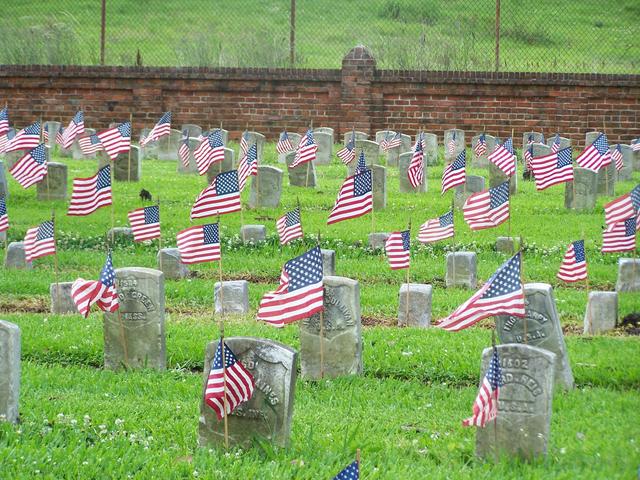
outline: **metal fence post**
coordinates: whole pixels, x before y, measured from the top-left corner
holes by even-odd
[[[295,63],[295,31],[296,9],[296,0],[291,0],[290,15],[290,64],[292,68]]]
[[[495,26],[495,71],[499,71],[500,61],[500,12],[501,0],[496,0]]]
[[[104,65],[105,59],[105,42],[106,20],[106,0],[102,0],[101,5],[101,25],[100,48],[100,65]]]

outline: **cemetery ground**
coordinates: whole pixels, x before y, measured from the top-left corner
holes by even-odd
[[[103,369],[102,313],[96,310],[85,320],[79,315],[61,316],[49,314],[49,285],[55,281],[52,256],[36,261],[33,271],[2,270],[0,277],[0,310],[3,319],[18,324],[22,331],[22,378],[19,425],[0,424],[0,478],[95,478],[329,478],[354,458],[356,448],[362,449],[362,478],[633,478],[640,462],[640,365],[637,360],[640,339],[619,330],[606,335],[584,336],[581,332],[587,293],[584,285],[562,285],[554,278],[568,243],[585,236],[591,290],[614,290],[619,255],[601,255],[602,205],[611,198],[599,197],[593,213],[577,213],[564,208],[564,186],[537,193],[532,182],[518,183],[519,192],[511,200],[511,235],[524,237],[524,281],[552,283],[577,387],[569,392],[555,391],[548,458],[528,464],[505,459],[484,463],[474,458],[475,430],[461,427],[461,420],[469,416],[478,386],[481,351],[490,345],[492,320],[461,332],[396,327],[399,286],[405,281],[405,271],[390,271],[383,253],[367,249],[367,235],[373,230],[370,215],[326,228],[326,219],[346,170],[334,157],[332,166],[319,166],[316,190],[288,186],[286,173],[280,209],[244,210],[244,224],[266,224],[269,241],[259,245],[243,245],[239,236],[240,213],[221,217],[222,264],[224,279],[249,279],[252,314],[225,318],[226,336],[246,335],[268,338],[299,348],[297,324],[279,330],[255,321],[255,309],[263,293],[276,287],[283,263],[316,243],[320,231],[322,247],[336,249],[336,274],[360,281],[364,347],[364,375],[316,382],[297,379],[291,443],[286,450],[258,441],[252,449],[210,450],[197,448],[197,430],[205,345],[218,337],[217,317],[212,314],[213,283],[218,280],[218,264],[192,265],[193,275],[186,280],[166,280],[167,373],[146,370],[115,373]],[[429,193],[420,195],[398,193],[396,168],[387,167],[387,209],[374,213],[374,232],[401,230],[412,220],[412,282],[433,284],[433,320],[442,318],[473,294],[472,290],[444,288],[445,253],[454,247],[449,240],[428,247],[414,240],[420,224],[449,210],[452,192],[440,196],[441,152],[439,165],[428,167]],[[85,218],[65,217],[67,201],[36,202],[34,188],[24,191],[10,179],[10,241],[21,240],[27,229],[48,218],[53,205],[58,223],[59,281],[71,281],[78,277],[97,279],[104,260],[104,233],[112,226],[109,207]],[[144,160],[141,183],[115,182],[114,193],[116,226],[126,226],[126,212],[142,205],[137,193],[144,187],[160,199],[164,247],[175,245],[175,233],[189,226],[189,208],[207,180],[194,175],[176,175],[174,162]],[[508,256],[494,250],[495,237],[508,235],[508,225],[471,233],[457,209],[455,249],[478,252],[478,283],[484,282]],[[156,267],[157,241],[137,245],[119,240],[114,249],[114,266]],[[280,248],[275,235],[275,219],[300,201],[305,241]],[[69,180],[95,173],[97,160],[52,159],[69,165]],[[640,294],[620,293],[619,317],[640,311]],[[633,180],[616,184],[617,195],[629,191],[640,179],[636,171]],[[274,144],[265,145],[266,162],[276,165]],[[470,169],[470,174],[486,175],[486,170]]]

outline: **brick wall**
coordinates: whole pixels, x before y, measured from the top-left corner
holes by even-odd
[[[517,137],[531,129],[551,134],[558,131],[582,145],[585,132],[605,127],[612,142],[624,141],[640,136],[640,75],[618,75],[399,71],[377,70],[375,60],[365,47],[356,47],[345,56],[341,70],[160,68],[45,66],[0,66],[0,102],[8,102],[12,124],[22,127],[37,118],[67,122],[78,108],[85,109],[87,127],[103,128],[113,121],[124,121],[133,113],[134,128],[151,127],[163,111],[172,110],[175,126],[193,122],[204,127],[222,125],[236,137],[247,126],[274,139],[285,126],[291,131],[301,131],[312,121],[315,126],[331,126],[341,134],[353,127],[371,133],[388,127],[412,134],[420,128],[442,135],[444,129],[458,127],[473,135],[481,130],[507,137],[513,128]]]

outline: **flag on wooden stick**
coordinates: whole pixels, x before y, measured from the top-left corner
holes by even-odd
[[[347,178],[344,182],[339,192],[334,206],[328,218],[327,223],[332,224],[349,219],[356,218],[373,211],[372,181],[372,173],[370,169],[367,169]]]
[[[107,165],[100,169],[96,175],[86,178],[77,178],[73,180],[73,187],[72,196],[67,214],[70,216],[85,216],[94,212],[99,208],[112,204],[112,194],[110,165]]]
[[[130,151],[131,143],[131,123],[127,121],[117,126],[96,134],[101,143],[103,148],[109,156],[111,160],[115,160],[118,155],[122,153],[127,153]]]
[[[177,244],[182,263],[187,264],[193,264],[220,260],[221,256],[219,233],[219,223],[194,226],[183,230],[177,234]]]
[[[478,230],[495,227],[501,224],[509,218],[509,180],[497,186],[484,191],[472,194],[466,201],[463,207],[463,211],[464,219],[472,230]]]
[[[56,253],[56,249],[54,233],[54,222],[50,220],[42,223],[36,227],[27,230],[24,240],[25,258],[26,262],[31,262],[36,259]]]
[[[102,310],[108,312],[114,312],[118,310],[119,306],[118,296],[115,285],[115,271],[112,264],[111,253],[108,253],[105,263],[98,281],[86,280],[80,278],[74,281],[71,288],[71,295],[75,305],[79,312],[86,318],[89,313],[91,305],[96,304]]]
[[[9,171],[21,186],[26,189],[40,182],[47,174],[48,169],[47,162],[47,152],[44,142],[28,152],[22,157],[11,167]]]
[[[301,223],[300,209],[296,207],[293,211],[288,212],[277,220],[276,225],[277,230],[280,240],[281,245],[284,245],[296,239],[303,237],[303,233]]]
[[[418,236],[418,240],[422,243],[433,243],[444,239],[453,237],[454,235],[453,211],[452,210],[434,219],[431,219],[421,225]]]
[[[140,142],[140,146],[145,147],[150,143],[157,140],[162,137],[170,134],[171,126],[171,112],[165,112],[162,116],[146,137],[143,138]]]
[[[484,427],[490,422],[496,418],[498,414],[498,404],[500,388],[502,384],[500,360],[497,350],[494,345],[491,361],[490,359],[489,367],[483,380],[473,406],[473,415],[469,418],[463,420],[463,426],[471,426]]]
[[[584,280],[587,278],[587,267],[584,240],[579,240],[569,244],[558,273],[557,278],[566,282],[574,282]]]
[[[153,205],[134,210],[128,213],[128,218],[134,237],[134,241],[139,242],[159,238],[161,234],[160,224],[159,207],[158,205]]]

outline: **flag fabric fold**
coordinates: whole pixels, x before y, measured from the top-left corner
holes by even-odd
[[[171,126],[171,122],[172,116],[171,112],[165,112],[149,133],[140,141],[140,146],[143,147],[147,146],[148,144],[157,140],[162,137],[170,134]]]
[[[476,143],[474,146],[474,153],[476,157],[476,158],[480,157],[485,154],[487,150],[486,137],[485,133],[481,133],[483,134],[480,134]]]
[[[44,142],[28,152],[15,163],[9,170],[12,175],[19,184],[25,189],[30,187],[35,184],[39,183],[48,173],[47,151]]]
[[[224,160],[224,145],[222,139],[222,135],[220,130],[216,129],[203,139],[200,145],[195,149],[193,154],[196,161],[197,170],[200,175],[205,175],[211,165]]]
[[[4,146],[2,151],[0,153],[6,153],[19,150],[28,150],[36,147],[40,144],[41,126],[40,122],[38,121],[24,128],[18,132],[11,138],[6,137],[7,141]]]
[[[58,142],[62,148],[67,150],[71,148],[73,143],[75,139],[85,133],[84,118],[83,111],[78,111],[74,116],[67,127],[62,131],[61,138],[60,142]]]
[[[603,242],[601,250],[602,253],[610,253],[634,251],[636,247],[637,217],[633,217],[623,221],[610,225],[603,231]]]
[[[479,230],[498,226],[509,218],[509,180],[497,186],[484,191],[472,194],[466,201],[463,207],[463,214],[466,222],[472,230]]]
[[[71,295],[75,305],[79,312],[86,318],[90,312],[91,305],[95,304],[102,310],[106,312],[114,312],[118,310],[119,306],[119,302],[115,282],[115,271],[112,264],[111,253],[108,253],[105,263],[98,281],[86,280],[80,278],[74,281],[71,288]]]
[[[285,154],[290,152],[294,150],[294,148],[292,144],[288,134],[286,130],[282,132],[276,145],[276,149],[279,154]]]
[[[588,169],[597,172],[603,167],[611,163],[611,155],[609,149],[609,144],[606,135],[602,133],[588,146],[585,149],[576,159],[577,164],[582,168]]]
[[[565,282],[575,282],[587,279],[587,267],[584,240],[579,240],[569,244],[558,272],[557,278]]]
[[[243,157],[238,168],[238,172],[239,192],[243,191],[247,181],[250,176],[256,176],[258,171],[257,166],[257,146],[254,142]]]
[[[413,155],[407,170],[407,174],[409,181],[413,188],[417,188],[424,183],[424,154],[423,135],[421,133],[415,144]]]
[[[360,476],[359,475],[359,465],[358,461],[354,461],[337,474],[332,480],[359,480]]]
[[[418,236],[418,240],[422,243],[432,243],[449,238],[454,237],[454,231],[453,212],[452,210],[434,219],[431,219],[421,225]]]
[[[462,150],[451,164],[447,165],[443,172],[441,194],[443,194],[448,190],[457,186],[465,184],[466,180],[466,151]]]
[[[385,243],[385,250],[391,270],[395,270],[409,268],[410,266],[410,230],[406,230],[404,231],[391,233]]]
[[[501,144],[497,144],[493,152],[488,156],[488,160],[501,170],[506,176],[511,176],[515,173],[516,167],[516,156],[514,152],[512,139],[511,137]]]
[[[499,355],[497,350],[494,346],[492,355],[487,372],[483,378],[478,394],[474,402],[473,409],[473,415],[463,421],[463,426],[469,426],[484,427],[490,422],[496,418],[498,414],[498,405],[500,386],[502,386],[502,375]]]
[[[82,136],[78,139],[78,143],[82,152],[86,156],[90,156],[94,154],[99,151],[104,150],[103,146],[97,134],[92,134],[94,135]]]
[[[540,191],[552,186],[567,182],[571,182],[574,180],[572,150],[570,146],[561,150],[539,157],[535,157],[531,159],[530,164],[535,179],[536,189]]]
[[[343,182],[334,206],[328,217],[327,224],[332,224],[349,219],[356,218],[373,211],[372,181],[372,173],[370,169],[366,169],[349,177]]]
[[[9,229],[9,222],[7,209],[6,204],[6,198],[4,195],[0,197],[0,232],[3,232]]]
[[[241,207],[241,201],[238,180],[238,170],[231,170],[217,175],[210,184],[201,192],[192,206],[190,218],[193,219],[225,214],[240,211]]]
[[[94,212],[98,209],[112,204],[112,198],[111,175],[110,165],[107,165],[98,171],[96,175],[86,178],[77,178],[73,180],[73,187],[72,196],[67,214],[70,216],[85,216]]]
[[[53,221],[46,221],[35,227],[27,230],[24,241],[25,258],[26,262],[31,262],[36,259],[56,253],[56,248],[54,234],[54,225]]]
[[[306,134],[301,140],[297,150],[293,161],[289,168],[294,168],[298,166],[315,160],[318,147],[314,140],[313,133],[311,129],[309,129]]]
[[[117,126],[98,133],[97,136],[103,148],[110,158],[111,160],[115,160],[118,155],[122,153],[126,153],[130,152],[132,131],[131,127],[131,123],[127,121]]]
[[[159,238],[161,234],[160,223],[159,206],[155,205],[134,210],[128,213],[128,218],[134,237],[134,241],[139,242]]]
[[[605,216],[605,222],[608,226],[625,220],[640,215],[640,184],[639,184],[631,190],[631,192],[621,196],[608,203],[604,206]]]
[[[284,245],[296,239],[303,237],[303,233],[301,223],[300,209],[296,207],[293,211],[288,212],[277,220],[276,225],[281,245]]]
[[[177,234],[177,246],[180,254],[181,262],[185,264],[191,264],[215,261],[220,260],[221,256],[219,233],[219,225],[216,223],[190,227],[182,231]]]

